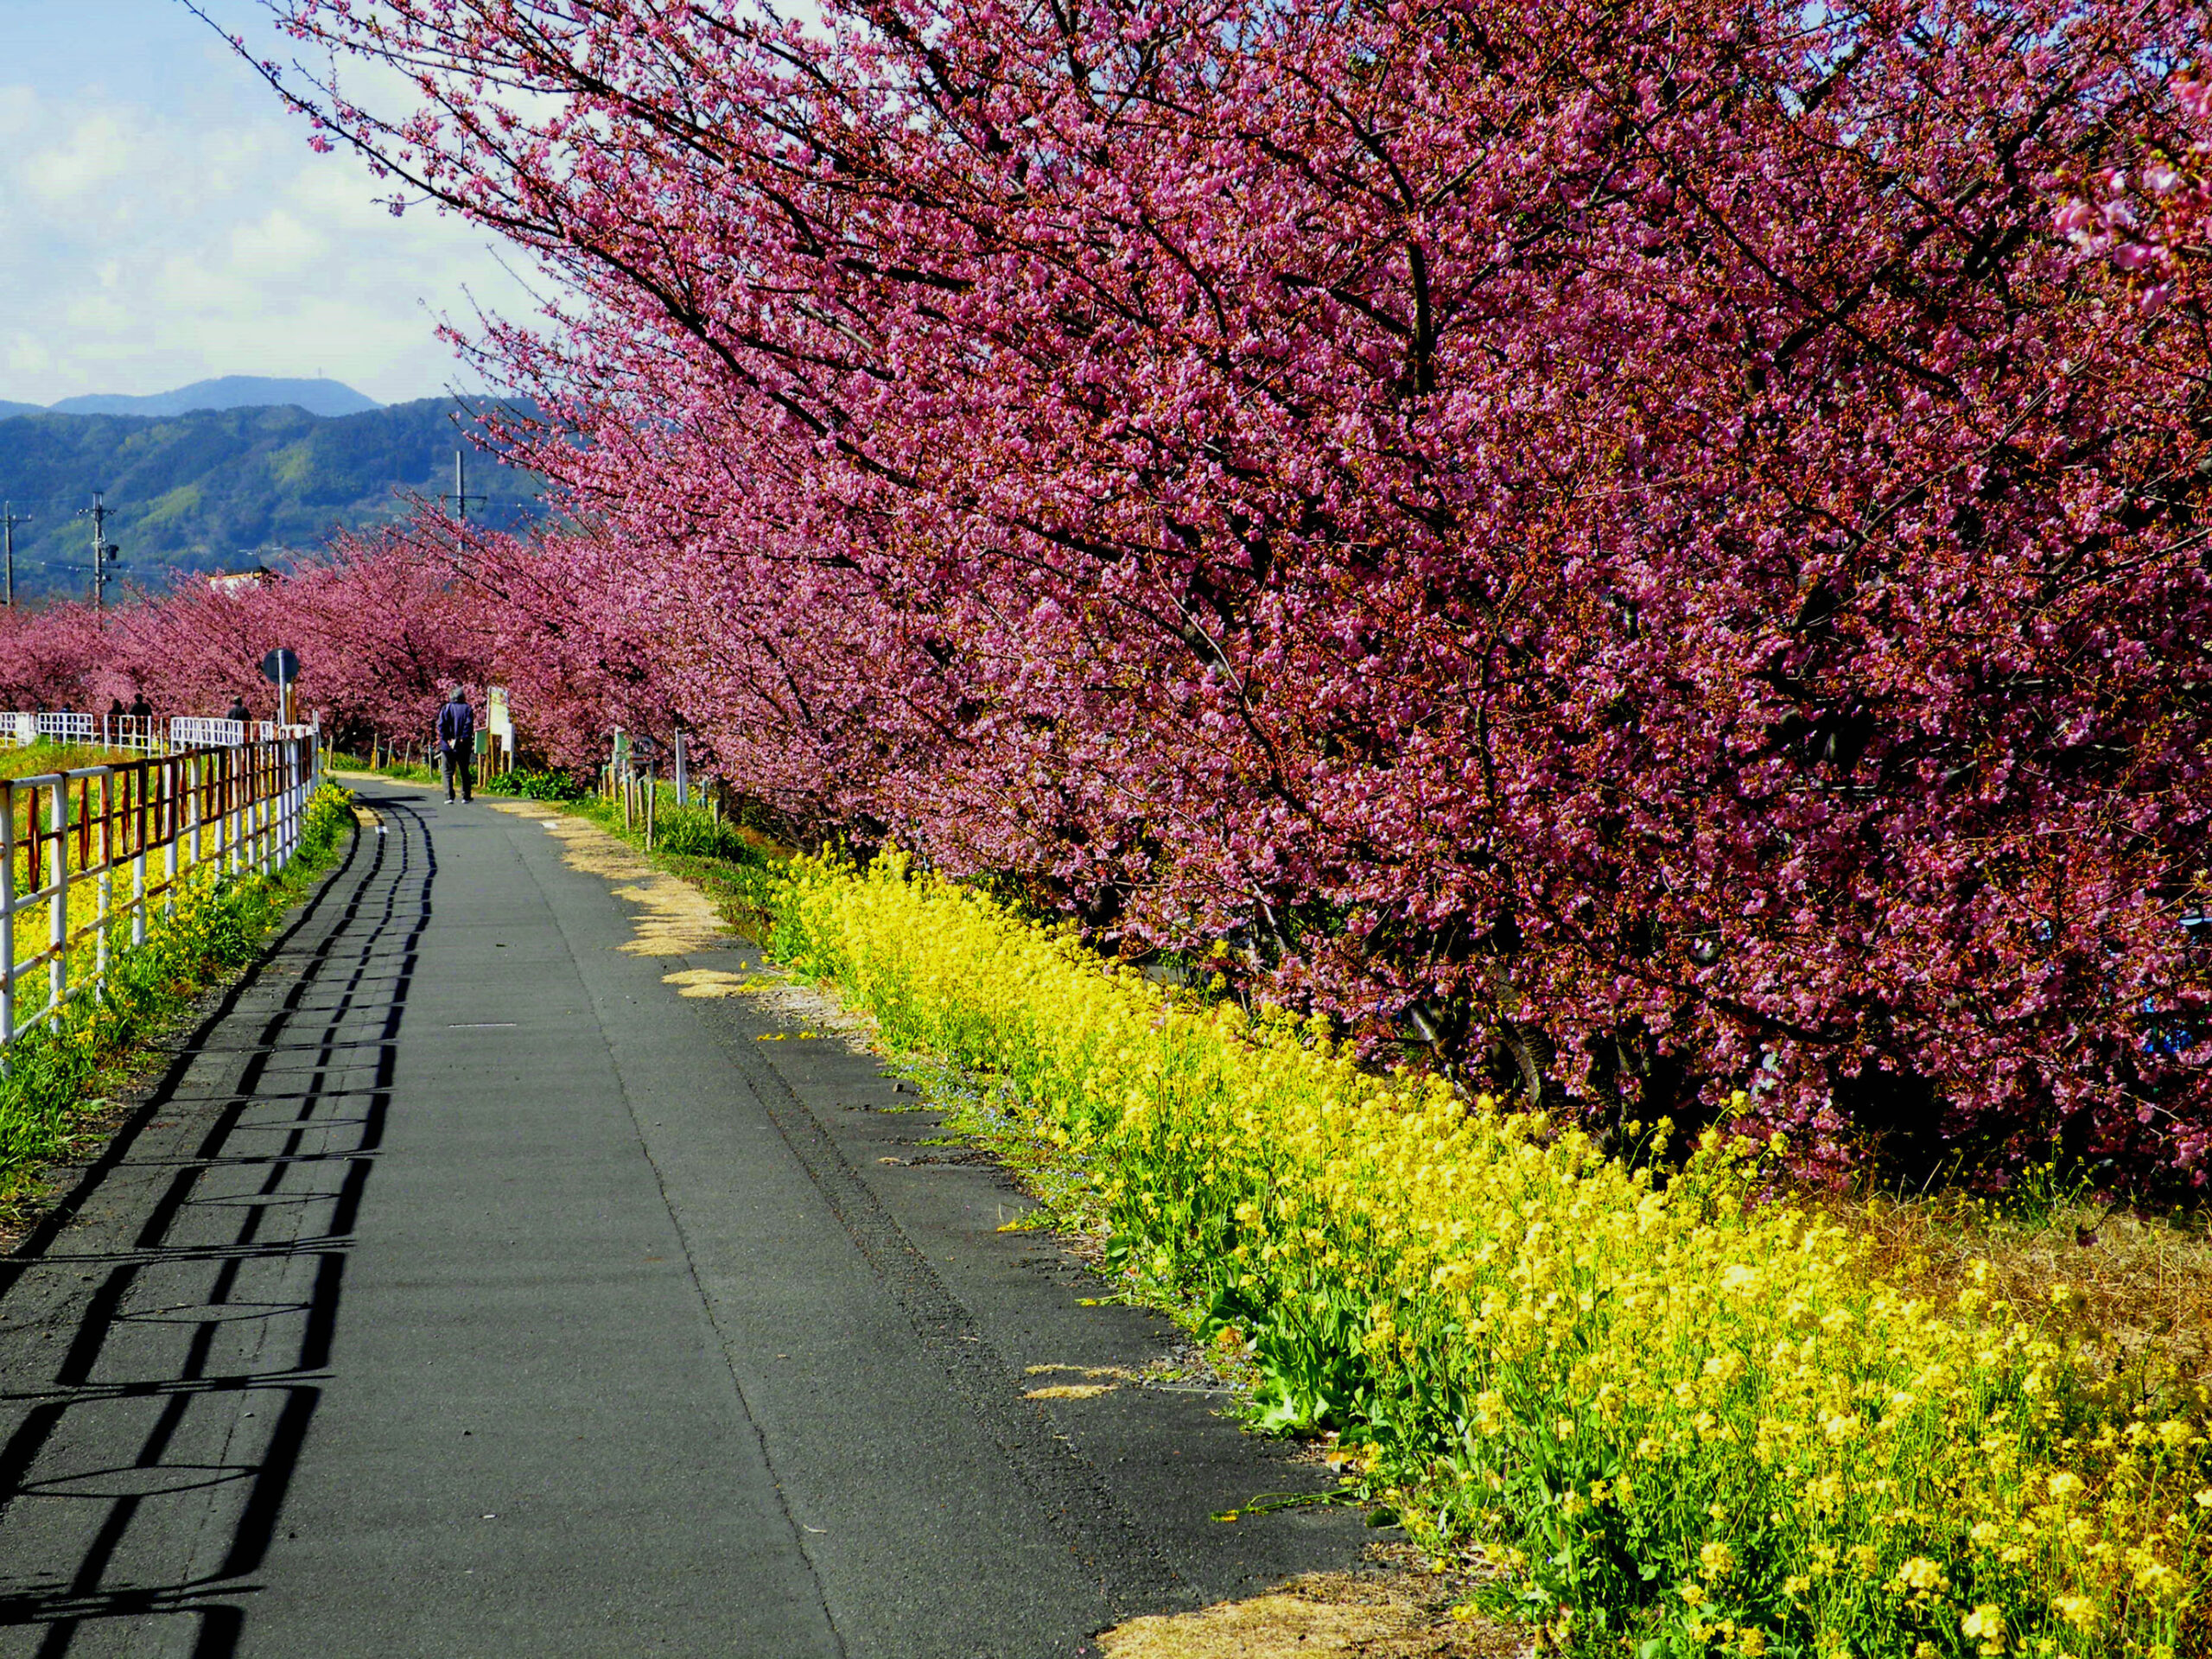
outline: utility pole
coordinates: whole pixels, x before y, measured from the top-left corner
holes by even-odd
[[[29,515],[16,515],[12,510],[12,502],[0,505],[0,525],[4,525],[5,561],[4,565],[4,602],[10,609],[16,605],[13,590],[14,575],[14,531],[17,525],[33,521]]]
[[[454,503],[456,519],[465,524],[468,507],[472,501],[480,506],[486,505],[487,499],[482,495],[471,496],[465,490],[465,451],[457,448],[454,456],[454,486],[451,495],[446,498]]]
[[[120,550],[105,540],[105,520],[108,512],[101,499],[104,492],[94,491],[93,505],[89,512],[92,524],[92,599],[96,610],[104,608],[107,563]]]

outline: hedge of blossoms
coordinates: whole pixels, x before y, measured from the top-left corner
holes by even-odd
[[[302,41],[404,66],[422,107],[380,118],[303,71],[268,68],[319,129],[378,158],[396,193],[463,213],[534,255],[565,296],[537,319],[486,324],[473,344],[544,416],[505,427],[582,530],[558,551],[473,547],[510,658],[575,732],[685,717],[745,790],[916,846],[943,868],[1009,874],[1125,950],[1232,948],[1230,972],[1370,1035],[1418,1037],[1460,1072],[1577,1102],[1603,1134],[1657,1110],[1746,1109],[1818,1161],[1870,1134],[2023,1157],[2050,1145],[2205,1179],[2207,967],[2181,923],[2207,887],[2206,370],[2201,17],[2174,0],[1907,0],[1815,11],[1784,3],[1273,4],[1249,0],[826,0],[818,23],[694,0],[276,0]]]

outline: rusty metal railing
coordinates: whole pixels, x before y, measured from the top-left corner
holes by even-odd
[[[54,1020],[73,997],[103,993],[119,929],[131,944],[144,944],[151,916],[173,912],[177,885],[192,871],[213,863],[226,872],[272,874],[287,863],[298,844],[306,804],[321,774],[319,741],[311,734],[180,753],[0,781],[0,1044],[10,1044],[42,1021]]]

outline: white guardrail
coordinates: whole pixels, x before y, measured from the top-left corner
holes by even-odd
[[[296,727],[279,735],[264,722],[255,740],[170,748],[184,734],[245,735],[242,721],[174,720],[159,751],[130,760],[0,780],[0,1046],[8,1044],[58,1014],[73,998],[104,987],[119,930],[127,928],[130,944],[144,944],[150,916],[173,912],[177,883],[191,870],[211,863],[226,871],[273,873],[288,862],[298,843],[307,803],[321,775],[319,734]],[[11,717],[18,743],[25,728],[68,742],[99,741],[99,733],[92,715],[17,715]],[[79,737],[80,721],[95,726],[92,738]],[[0,741],[8,733],[10,717],[0,714]],[[154,722],[142,721],[150,750]]]
[[[270,741],[281,736],[303,736],[315,728],[297,725],[282,727],[267,721],[243,721],[220,718],[181,716],[163,721],[156,717],[123,715],[98,716],[73,712],[0,712],[0,742],[26,747],[38,741],[99,746],[150,754],[162,754],[203,747],[227,747],[249,741]]]

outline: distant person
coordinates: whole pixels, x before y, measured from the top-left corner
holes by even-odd
[[[225,719],[244,724],[250,722],[251,716],[242,697],[235,697],[226,715]]]
[[[143,690],[137,692],[127,711],[129,716],[135,720],[150,720],[153,715],[153,709]]]
[[[438,715],[436,729],[448,803],[455,800],[455,782],[458,778],[461,800],[473,803],[473,760],[474,749],[475,719],[463,688],[455,686]]]
[[[125,714],[124,705],[119,697],[112,697],[107,716],[111,720],[119,719]]]

